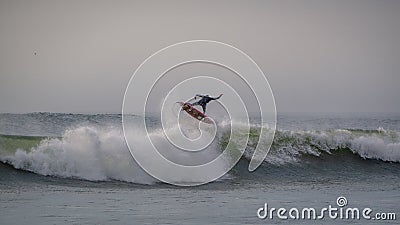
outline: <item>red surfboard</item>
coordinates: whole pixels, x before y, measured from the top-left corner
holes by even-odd
[[[200,121],[210,124],[214,123],[213,122],[212,120],[203,113],[198,110],[192,106],[188,103],[182,102],[177,102],[181,105],[182,109],[183,110],[189,114],[191,116],[195,118]]]

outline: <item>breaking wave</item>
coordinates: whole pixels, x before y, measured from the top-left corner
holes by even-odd
[[[43,175],[98,181],[116,180],[142,184],[151,184],[157,181],[141,169],[132,157],[126,145],[121,128],[105,128],[90,126],[81,126],[76,128],[65,131],[61,137],[35,137],[0,135],[0,161],[13,166],[14,168],[29,171]],[[383,129],[376,130],[339,130],[317,131],[300,131],[278,130],[269,153],[263,165],[274,165],[281,166],[297,164],[301,164],[305,158],[313,157],[317,160],[321,160],[323,155],[334,155],[339,151],[348,151],[358,156],[357,160],[369,159],[395,163],[400,163],[400,136],[398,131],[387,131]],[[256,145],[260,128],[252,125],[250,132],[248,145],[242,160],[250,160]],[[217,151],[223,149],[229,134],[222,129],[223,134],[219,135],[219,145]]]

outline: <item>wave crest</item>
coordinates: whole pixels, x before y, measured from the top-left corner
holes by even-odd
[[[85,126],[70,130],[67,130],[61,138],[49,138],[42,140],[38,146],[32,148],[28,151],[18,148],[14,155],[1,157],[1,160],[10,164],[18,169],[22,169],[44,175],[49,175],[84,179],[93,181],[116,180],[145,184],[150,184],[156,181],[143,171],[134,161],[127,148],[123,138],[123,134],[117,129],[102,129]]]
[[[339,130],[323,131],[277,131],[270,151],[265,161],[275,165],[280,165],[290,163],[300,162],[303,156],[314,156],[318,157],[322,154],[331,154],[338,150],[349,150],[364,159],[373,159],[391,162],[400,162],[400,144],[399,140],[400,134],[396,131],[386,131],[382,129],[365,131],[366,130],[347,130],[337,129]],[[248,146],[248,153],[246,156],[249,160],[255,147],[254,143]]]

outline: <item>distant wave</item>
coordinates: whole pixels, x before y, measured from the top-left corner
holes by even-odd
[[[81,126],[67,131],[60,137],[35,137],[0,135],[0,161],[12,165],[14,168],[33,172],[37,174],[82,179],[94,181],[116,180],[144,184],[151,184],[157,181],[142,170],[134,161],[127,148],[120,128],[109,129],[90,126]],[[396,163],[400,162],[400,134],[396,131],[387,131],[383,129],[376,130],[339,130],[317,131],[297,131],[281,130],[277,131],[270,151],[263,165],[275,165],[279,166],[300,164],[307,158],[311,157],[318,160],[324,155],[334,155],[339,151],[348,151],[358,156],[358,160],[369,159]],[[250,139],[243,160],[250,160],[258,139],[258,126],[253,126],[250,131]],[[229,134],[224,132],[221,136],[219,150],[224,148],[224,140]]]

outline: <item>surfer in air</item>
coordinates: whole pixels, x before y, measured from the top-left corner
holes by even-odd
[[[217,97],[212,97],[208,95],[201,95],[197,94],[194,98],[196,101],[197,97],[198,97],[202,98],[198,101],[190,104],[191,106],[200,105],[202,107],[204,115],[206,111],[206,106],[210,101],[219,99],[223,94],[221,94]]]

